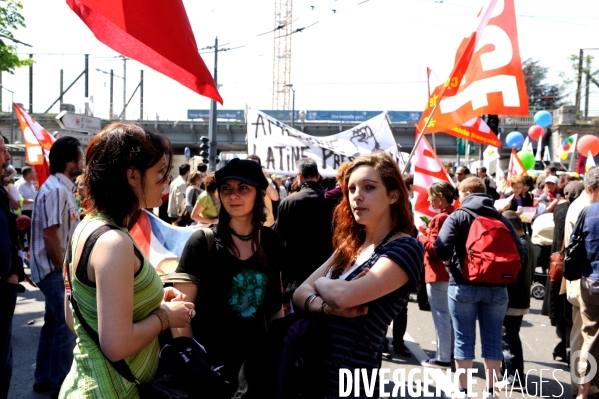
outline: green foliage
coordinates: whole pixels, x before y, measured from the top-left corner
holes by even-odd
[[[548,68],[540,66],[538,61],[527,59],[522,62],[522,64],[529,101],[529,106],[531,110],[552,110],[557,108],[565,102],[562,95],[563,88],[556,84],[543,83],[546,78]]]
[[[10,44],[14,38],[12,31],[16,31],[21,27],[25,27],[24,17],[19,13],[23,6],[20,1],[12,0],[0,0],[0,71],[6,71],[12,74],[15,68],[31,65],[32,61],[28,58],[20,59],[16,53],[17,45]]]

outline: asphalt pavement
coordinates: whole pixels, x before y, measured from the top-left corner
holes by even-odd
[[[412,357],[403,357],[393,354],[393,358],[383,360],[382,369],[389,369],[390,373],[385,377],[391,380],[386,386],[386,391],[393,393],[394,385],[392,376],[395,371],[398,381],[405,381],[402,394],[402,386],[398,386],[395,395],[385,395],[393,397],[433,397],[441,398],[451,394],[452,388],[451,381],[454,376],[454,367],[449,377],[444,373],[433,372],[425,388],[425,375],[420,363],[434,356],[436,348],[434,327],[431,314],[427,311],[420,311],[413,295],[413,300],[408,303],[408,321],[407,332],[404,338],[406,345],[412,352]],[[547,317],[540,314],[542,301],[531,298],[530,314],[526,315],[520,333],[523,344],[526,376],[523,377],[528,391],[523,394],[515,390],[501,392],[500,398],[549,397],[572,398],[568,365],[552,360],[552,350],[555,339],[555,329],[551,326]],[[19,294],[13,322],[13,345],[14,367],[9,398],[38,399],[49,398],[48,394],[36,393],[32,391],[35,360],[40,331],[43,324],[44,306],[44,298],[41,292],[27,283],[23,283],[27,289],[23,294]],[[473,377],[476,384],[473,391],[481,398],[481,392],[484,385],[484,370],[480,353],[480,344],[477,338],[476,358],[473,368],[478,369]],[[391,327],[388,332],[388,339],[392,341]],[[420,383],[413,382],[420,379]]]

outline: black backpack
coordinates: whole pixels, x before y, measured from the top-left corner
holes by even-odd
[[[316,315],[307,315],[303,312],[297,312],[284,317],[273,320],[267,332],[260,343],[255,346],[255,352],[248,356],[239,374],[239,387],[234,397],[236,399],[293,399],[322,397],[326,389],[325,365],[324,360],[328,352],[329,344],[326,331],[326,323],[321,323]]]

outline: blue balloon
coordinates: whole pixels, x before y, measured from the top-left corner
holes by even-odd
[[[536,124],[544,128],[546,128],[551,125],[552,121],[552,115],[550,112],[546,111],[538,111],[534,116],[535,125]]]
[[[521,133],[517,131],[513,131],[507,135],[506,140],[507,145],[514,149],[517,149],[521,147],[524,141],[524,137],[523,137],[522,133]]]

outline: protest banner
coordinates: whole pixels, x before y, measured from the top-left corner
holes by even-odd
[[[343,162],[350,162],[360,155],[368,154],[375,150],[381,150],[391,155],[396,162],[400,161],[396,143],[385,113],[379,115],[350,129],[334,135],[321,137],[312,136],[290,127],[260,111],[247,109],[247,128],[248,154],[254,154],[260,157],[263,165],[269,173],[292,175],[296,173],[295,164],[299,159],[307,157],[314,159],[317,163],[321,175],[325,177],[334,177],[338,168]]]

